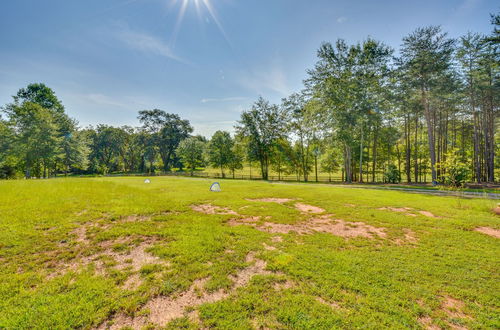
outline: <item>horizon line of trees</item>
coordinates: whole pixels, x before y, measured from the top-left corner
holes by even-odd
[[[242,113],[234,136],[225,131],[217,131],[210,139],[194,134],[189,121],[159,109],[138,111],[140,127],[99,125],[80,129],[74,119],[68,117],[62,104],[51,89],[43,84],[31,84],[19,90],[12,102],[1,108],[5,117],[0,117],[0,178],[23,177],[49,177],[57,174],[86,173],[139,172],[143,173],[168,172],[175,168],[192,172],[207,165],[218,169],[223,177],[228,170],[233,175],[246,164],[259,164],[261,177],[267,181],[270,172],[296,176],[297,180],[309,181],[311,175],[318,176],[318,170],[329,174],[341,172],[342,180],[348,182],[374,182],[381,179],[386,182],[440,182],[458,186],[467,181],[494,182],[498,176],[499,138],[497,134],[500,90],[499,63],[500,18],[498,14],[491,18],[494,29],[490,36],[470,32],[456,40],[450,38],[437,26],[419,28],[404,38],[398,55],[384,43],[370,38],[352,45],[341,39],[333,43],[323,43],[317,53],[318,60],[315,66],[307,71],[303,90],[283,99],[280,104],[273,104],[261,97],[246,111]]]

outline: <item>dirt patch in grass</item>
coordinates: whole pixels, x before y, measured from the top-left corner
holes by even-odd
[[[422,316],[418,318],[418,321],[423,327],[424,328],[428,330],[441,330],[441,328],[436,325],[434,325],[431,317],[429,316]]]
[[[314,206],[302,203],[296,203],[295,206],[296,209],[303,213],[310,213],[315,214],[324,213],[325,211],[325,210],[319,207]]]
[[[428,211],[422,211],[424,210],[419,211],[408,207],[380,207],[382,208],[378,208],[378,210],[389,211],[400,213],[403,213],[408,216],[416,217],[418,215],[414,213],[411,212],[416,212],[424,216],[434,218],[441,218]]]
[[[265,250],[272,251],[276,250],[277,248],[273,246],[269,245],[265,243],[262,243],[263,246]]]
[[[282,198],[262,198],[260,199],[246,199],[247,201],[258,202],[265,202],[283,204],[294,200],[296,199]]]
[[[119,222],[125,223],[138,222],[148,221],[152,219],[151,218],[150,216],[140,215],[132,215],[121,218],[120,218]]]
[[[231,215],[236,215],[238,214],[234,211],[230,209],[225,207],[215,206],[211,204],[202,204],[200,205],[192,205],[191,207],[194,211],[207,214]]]
[[[449,296],[443,296],[441,300],[439,311],[445,314],[448,318],[447,325],[452,329],[469,329],[462,325],[456,324],[449,321],[451,320],[469,320],[472,318],[464,312],[465,307],[465,303],[459,300]],[[433,319],[427,315],[425,315],[418,318],[418,322],[426,329],[442,329],[433,323]],[[423,306],[423,302],[419,302],[419,306]]]
[[[273,236],[271,239],[271,241],[275,243],[278,242],[282,242],[283,240],[284,239],[280,236]]]
[[[251,252],[246,256],[246,262],[252,264],[241,270],[235,275],[230,277],[233,282],[233,285],[230,291],[219,290],[212,292],[208,292],[203,289],[209,278],[195,280],[188,290],[173,297],[158,296],[148,301],[142,308],[138,316],[132,317],[119,312],[110,322],[105,322],[97,329],[121,329],[125,327],[130,327],[136,329],[140,329],[148,324],[152,324],[156,326],[164,326],[174,319],[186,316],[196,320],[196,311],[189,311],[203,304],[217,302],[230,296],[233,291],[248,284],[253,276],[258,275],[268,275],[273,273],[264,269],[268,266],[265,261],[255,258],[255,253]]]
[[[320,297],[316,297],[316,300],[320,303],[328,306],[332,308],[333,309],[338,309],[336,310],[343,308],[340,305],[335,302],[333,302],[327,301]]]
[[[465,303],[461,301],[449,296],[445,296],[443,299],[442,305],[441,306],[443,310],[449,317],[454,318],[466,319],[471,317],[466,314],[463,311],[465,307]]]
[[[288,233],[294,232],[300,235],[312,234],[316,232],[333,234],[333,235],[347,238],[358,237],[373,238],[377,236],[384,238],[387,236],[384,228],[379,228],[360,222],[349,222],[338,219],[333,219],[332,215],[314,216],[305,221],[295,224],[284,224],[268,222],[261,224],[253,222],[244,222],[239,219],[232,219],[227,223],[233,226],[238,225],[244,225],[251,226],[258,230],[271,233],[290,234]]]
[[[124,270],[126,269],[137,273],[143,266],[151,264],[158,264],[167,267],[169,263],[145,251],[149,248],[157,241],[153,238],[149,237],[134,238],[143,241],[133,246],[133,237],[127,237],[115,240],[105,241],[98,244],[98,252],[88,255],[84,247],[76,257],[68,262],[60,262],[52,266],[57,270],[48,276],[49,279],[65,274],[70,271],[77,271],[86,266],[93,264],[97,275],[105,276],[107,273],[107,269]]]
[[[500,229],[496,229],[489,227],[479,227],[474,229],[476,231],[496,238],[500,238]]]
[[[492,212],[497,215],[500,215],[500,203],[498,206],[492,209]]]

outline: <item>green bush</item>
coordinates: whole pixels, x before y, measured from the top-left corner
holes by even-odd
[[[444,185],[445,184],[452,187],[461,187],[468,181],[471,172],[469,166],[463,161],[458,153],[458,149],[454,149],[447,153],[446,152],[446,157],[444,162],[437,164],[438,169],[441,171]]]
[[[388,183],[399,183],[401,180],[401,174],[397,167],[394,164],[390,164],[388,167],[387,171],[384,174],[384,181]]]

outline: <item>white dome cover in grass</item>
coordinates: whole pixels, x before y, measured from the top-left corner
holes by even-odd
[[[220,192],[221,191],[221,187],[219,183],[217,182],[216,182],[212,184],[210,188],[210,191],[216,192]]]

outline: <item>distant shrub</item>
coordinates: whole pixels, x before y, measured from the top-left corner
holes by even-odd
[[[437,168],[441,171],[443,179],[443,183],[451,187],[462,187],[468,180],[470,176],[471,171],[468,165],[463,161],[458,152],[458,149],[454,149],[446,153],[445,161],[437,164]]]
[[[393,164],[389,164],[388,168],[384,174],[384,181],[388,183],[400,183],[401,179],[401,174],[397,167]]]

